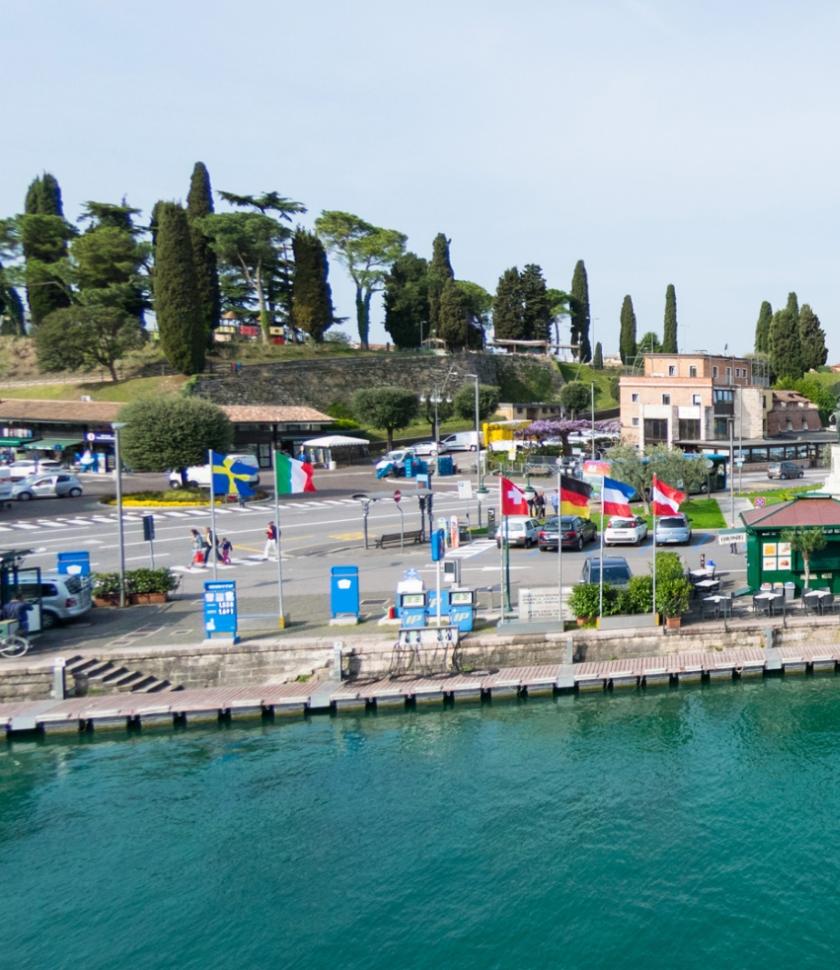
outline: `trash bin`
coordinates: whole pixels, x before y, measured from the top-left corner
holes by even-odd
[[[794,600],[796,593],[796,585],[792,581],[784,582],[784,597],[787,602],[791,602]]]
[[[454,474],[454,467],[453,460],[451,455],[442,455],[437,458],[437,471],[440,476],[449,476]]]

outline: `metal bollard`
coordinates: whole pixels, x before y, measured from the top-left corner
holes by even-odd
[[[342,681],[343,641],[337,640],[333,644],[333,656],[332,679]]]
[[[57,657],[53,664],[52,688],[51,695],[53,699],[60,700],[64,700],[66,696],[66,684],[65,659],[61,657]]]

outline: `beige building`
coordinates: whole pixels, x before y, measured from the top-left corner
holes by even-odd
[[[766,428],[765,414],[772,406],[766,372],[760,363],[751,359],[703,354],[674,354],[654,353],[644,355],[643,373],[621,376],[620,381],[620,417],[622,440],[643,448],[648,445],[727,441],[731,435],[735,438],[763,438]]]

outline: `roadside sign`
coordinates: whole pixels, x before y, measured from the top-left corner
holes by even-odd
[[[718,544],[723,546],[735,543],[746,543],[746,532],[731,532],[731,533],[718,534]]]
[[[469,480],[462,480],[457,483],[458,493],[458,498],[462,500],[470,500],[472,497],[472,482]]]
[[[85,439],[89,442],[93,442],[94,441],[96,436],[95,433],[91,432],[87,432],[85,435]]]
[[[766,499],[762,496],[760,496],[754,499],[754,508],[764,508],[766,505]]]
[[[221,635],[227,637],[234,643],[238,641],[237,629],[238,623],[238,617],[235,581],[216,581],[212,580],[204,582],[204,618],[205,636],[209,639],[216,635]]]
[[[396,489],[393,494],[393,498],[395,502],[399,503],[402,497],[400,489]]]

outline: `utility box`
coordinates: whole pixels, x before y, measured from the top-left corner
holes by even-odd
[[[331,618],[346,617],[354,617],[358,620],[360,608],[359,569],[355,565],[331,566],[330,581],[330,608]]]
[[[461,571],[461,559],[450,559],[444,561],[443,578],[444,582],[455,585],[460,585]]]

